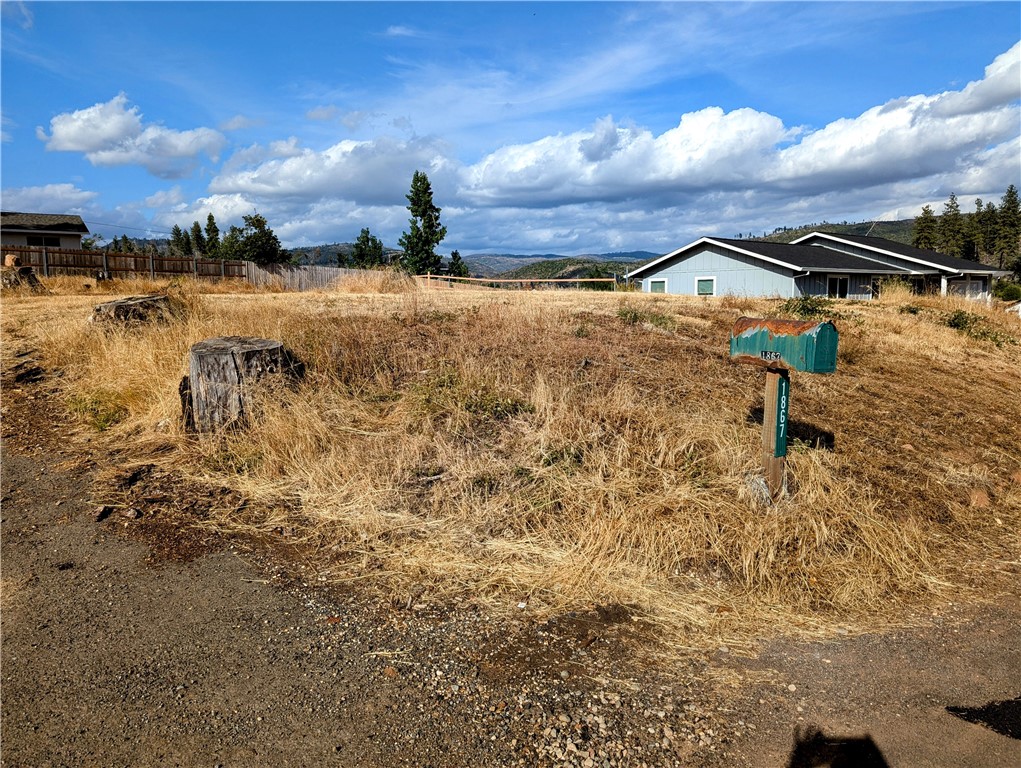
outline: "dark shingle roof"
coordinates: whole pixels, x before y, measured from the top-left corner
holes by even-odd
[[[714,241],[792,265],[802,270],[836,270],[880,273],[907,273],[907,270],[889,266],[876,261],[830,249],[814,246],[798,245],[739,239],[710,238]]]
[[[50,214],[11,212],[0,212],[0,226],[5,230],[60,232],[78,234],[89,234],[89,230],[80,216],[63,214]]]
[[[921,261],[939,266],[945,269],[957,272],[965,272],[996,273],[996,269],[977,262],[953,257],[932,250],[915,248],[906,244],[879,237],[869,237],[858,235],[823,233],[812,234],[825,234],[827,238],[842,241],[861,246],[876,248],[901,257],[915,261]]]

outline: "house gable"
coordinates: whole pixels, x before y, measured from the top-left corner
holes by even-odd
[[[89,234],[89,230],[80,216],[74,215],[9,212],[0,212],[0,242],[4,245],[54,247],[59,248],[80,248],[82,236]]]

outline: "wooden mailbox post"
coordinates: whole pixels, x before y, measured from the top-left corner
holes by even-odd
[[[790,369],[813,373],[833,373],[836,369],[838,335],[834,323],[772,319],[763,319],[742,317],[735,323],[730,340],[730,356],[737,362],[757,365],[766,368],[766,380],[763,417],[762,454],[767,484],[771,497],[776,500],[784,491],[790,399]]]

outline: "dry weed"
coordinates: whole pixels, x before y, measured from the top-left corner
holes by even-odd
[[[621,604],[658,624],[672,644],[694,646],[726,639],[736,646],[778,628],[814,634],[834,625],[896,623],[906,610],[977,584],[988,553],[1016,552],[1021,506],[1016,480],[1021,407],[1015,394],[1021,348],[982,343],[936,322],[945,305],[926,304],[933,316],[903,314],[887,302],[854,308],[854,319],[838,320],[843,350],[836,375],[794,375],[788,497],[774,506],[761,503],[756,487],[763,379],[757,369],[731,364],[726,356],[728,333],[737,314],[769,312],[772,302],[707,302],[575,292],[400,291],[389,295],[346,294],[193,297],[187,316],[167,326],[100,333],[84,325],[81,311],[45,315],[35,327],[52,365],[63,368],[69,395],[116,414],[103,434],[197,478],[231,486],[253,501],[245,509],[224,511],[214,525],[268,532],[285,525],[307,543],[325,579],[357,581],[391,594],[424,587],[431,596],[466,595],[504,611],[524,602],[536,616],[598,604]],[[245,431],[199,440],[179,432],[177,390],[191,343],[218,335],[262,335],[283,340],[309,367],[299,389],[263,391],[257,420]]]

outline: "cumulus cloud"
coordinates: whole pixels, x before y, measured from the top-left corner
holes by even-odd
[[[683,115],[678,125],[656,137],[648,130],[616,125],[611,117],[602,118],[590,130],[544,138],[531,144],[502,147],[464,171],[461,194],[472,203],[482,205],[508,204],[528,207],[567,204],[584,201],[616,201],[638,197],[659,198],[681,198],[705,189],[733,188],[748,183],[768,165],[771,151],[792,135],[777,117],[746,108],[726,113],[716,106]]]
[[[37,186],[3,189],[3,197],[4,209],[37,212],[70,213],[79,215],[96,202],[99,196],[97,192],[82,190],[69,183],[62,183]]]
[[[434,188],[452,177],[453,167],[447,156],[449,148],[434,139],[416,139],[405,141],[384,137],[371,141],[342,141],[321,151],[293,146],[287,157],[272,157],[248,167],[235,167],[215,177],[208,187],[213,194],[241,194],[259,198],[292,198],[313,202],[329,198],[356,201],[362,204],[389,204],[396,200],[402,201],[415,169],[428,172]]]
[[[730,111],[709,107],[682,115],[677,126],[655,136],[646,129],[618,124],[608,115],[588,129],[499,148],[462,170],[459,194],[464,201],[479,207],[509,206],[527,208],[636,200],[649,207],[687,206],[695,209],[710,199],[746,212],[768,202],[774,221],[787,200],[822,200],[835,191],[847,202],[866,189],[872,202],[884,205],[884,187],[912,180],[926,180],[930,187],[970,190],[995,189],[994,178],[1006,185],[1016,181],[1021,87],[1021,47],[1019,43],[986,68],[985,77],[957,91],[898,98],[851,118],[839,119],[814,132],[786,126],[779,117],[747,108]]]
[[[37,138],[45,143],[48,151],[81,152],[95,166],[140,165],[154,175],[165,178],[178,178],[188,175],[197,164],[199,155],[205,154],[215,162],[226,143],[225,137],[217,131],[205,127],[180,131],[154,124],[144,125],[138,106],[127,107],[127,96],[121,93],[110,101],[72,112],[60,114],[51,119],[49,135],[41,126],[36,129]]]

